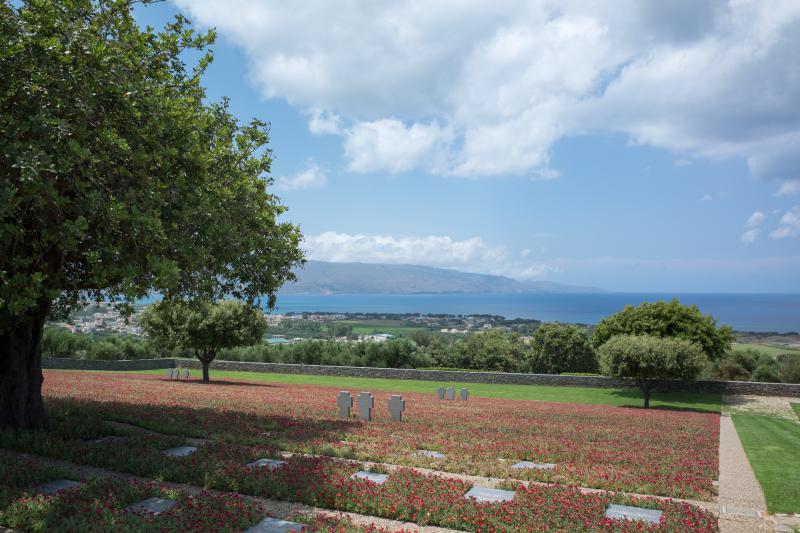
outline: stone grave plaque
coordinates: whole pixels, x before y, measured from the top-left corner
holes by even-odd
[[[125,511],[140,514],[146,514],[158,515],[172,508],[177,502],[177,501],[169,499],[165,499],[157,497],[152,497],[129,506],[125,508]]]
[[[615,519],[639,520],[654,524],[659,524],[662,515],[662,511],[653,509],[649,509],[631,506],[620,505],[614,504],[610,504],[605,514],[606,518]]]
[[[277,533],[300,532],[306,526],[304,524],[282,520],[275,518],[266,518],[243,532],[244,533]]]
[[[360,413],[360,417],[362,420],[369,421],[372,419],[372,412],[374,405],[374,399],[371,392],[361,392],[358,397],[358,405]]]
[[[286,464],[286,461],[267,458],[263,458],[255,461],[246,465],[249,467],[265,467],[269,469],[273,469],[278,468]]]
[[[513,500],[516,491],[512,491],[476,486],[474,486],[463,496],[468,499],[472,498],[479,502],[486,502],[495,503]]]
[[[446,458],[446,455],[440,452],[428,450],[417,450],[416,455],[438,459],[442,459]]]
[[[105,437],[99,438],[91,441],[92,444],[99,445],[116,444],[121,443],[125,440],[119,436],[107,436]]]
[[[445,398],[445,389],[444,387],[440,387],[437,389],[437,393],[440,400],[444,400]]]
[[[447,388],[447,399],[450,400],[454,400],[455,398],[455,388],[451,387]]]
[[[402,421],[402,414],[405,409],[405,402],[401,396],[397,395],[391,395],[388,401],[388,405],[391,419],[395,421]]]
[[[189,380],[190,372],[188,368],[187,369],[183,369],[183,370],[181,373],[181,379],[188,380]]]
[[[468,400],[469,393],[467,388],[461,388],[460,392],[461,398],[464,401]]]
[[[37,486],[34,490],[39,493],[47,495],[52,495],[62,491],[80,486],[81,482],[65,479],[59,479]]]
[[[388,475],[372,472],[360,471],[351,476],[354,479],[360,479],[367,480],[374,483],[379,484],[385,483],[388,479]]]
[[[510,468],[515,469],[536,469],[547,470],[555,468],[556,464],[550,463],[536,463],[528,461],[522,461],[510,466]]]
[[[351,393],[348,391],[340,391],[336,399],[338,409],[340,417],[350,418],[351,410],[353,406],[353,399]]]
[[[161,452],[165,455],[173,457],[185,457],[190,455],[197,451],[197,448],[192,446],[179,446]]]

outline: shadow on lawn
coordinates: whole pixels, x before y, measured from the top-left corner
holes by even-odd
[[[651,397],[651,403],[650,410],[659,411],[674,411],[704,413],[715,412],[719,412],[719,409],[711,409],[712,402],[702,402],[706,408],[700,407],[695,408],[683,406],[664,405],[663,403],[679,402],[686,401],[679,398],[671,398],[670,396],[677,393],[662,393],[654,392]],[[610,395],[630,400],[630,403],[620,404],[619,407],[634,408],[644,410],[643,404],[644,400],[641,392],[633,389],[621,389],[612,391]],[[656,403],[654,406],[654,402],[663,402],[662,404]]]

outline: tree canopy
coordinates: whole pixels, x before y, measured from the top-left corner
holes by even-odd
[[[675,337],[685,339],[698,345],[710,360],[717,360],[730,350],[734,337],[729,326],[717,327],[716,320],[710,315],[703,315],[696,305],[684,306],[676,299],[671,301],[645,302],[638,306],[627,306],[621,311],[602,320],[594,329],[591,341],[596,350],[615,335],[648,335],[658,337]]]
[[[131,13],[133,3],[127,0],[68,0],[53,2],[0,0],[0,175],[0,427],[32,427],[46,423],[40,390],[42,381],[40,356],[42,329],[49,312],[64,314],[87,299],[130,302],[156,289],[167,299],[216,299],[226,295],[253,301],[264,295],[272,306],[276,289],[293,277],[291,269],[302,262],[300,229],[278,219],[286,208],[268,191],[271,154],[267,148],[269,125],[257,119],[243,125],[229,112],[227,101],[207,104],[201,77],[212,56],[206,52],[191,68],[182,61],[187,50],[204,50],[214,41],[214,33],[195,34],[181,15],[161,31],[140,28]]]
[[[646,335],[618,335],[611,338],[599,348],[598,353],[601,371],[607,375],[619,378],[630,378],[637,382],[644,396],[644,407],[649,408],[651,390],[659,381],[673,379],[690,381],[695,379],[709,361],[699,346],[687,340],[678,338],[663,338]]]
[[[584,328],[575,325],[553,324],[543,324],[535,332],[532,337],[527,367],[528,371],[536,373],[558,374],[566,372],[595,372],[597,368],[596,357]]]

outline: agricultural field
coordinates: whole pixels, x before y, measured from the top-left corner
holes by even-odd
[[[225,380],[204,384],[197,381],[172,381],[150,374],[47,371],[44,389],[52,422],[47,432],[0,434],[0,447],[162,482],[174,482],[216,491],[284,501],[381,518],[470,531],[651,531],[717,531],[716,517],[702,506],[670,498],[707,503],[715,498],[714,480],[718,478],[719,413],[712,412],[632,408],[510,399],[472,397],[467,401],[441,401],[434,395],[436,384],[428,382],[429,394],[403,393],[406,404],[403,423],[389,420],[387,406],[388,393],[375,390],[375,420],[368,422],[337,416],[335,397],[339,388],[310,384]],[[37,515],[49,519],[65,504],[47,499],[33,506],[30,497],[14,488],[3,495],[4,522],[24,524]],[[651,527],[642,522],[604,518],[609,504],[633,505],[662,511],[661,523]],[[478,479],[495,478],[495,488],[517,491],[512,501],[487,504],[463,498]],[[131,491],[119,490],[108,511],[110,521],[131,500],[169,489],[155,485]],[[175,513],[192,506],[207,506],[211,514],[234,503],[207,496],[180,496]],[[115,491],[110,485],[94,482],[81,487],[71,498],[96,503],[96,494]],[[351,478],[363,466],[353,460],[373,463],[370,470],[390,475],[383,485]],[[361,531],[357,526],[327,518],[313,523],[314,531]],[[189,443],[198,450],[184,458],[166,457],[161,451]],[[280,468],[251,468],[246,465],[264,457],[286,461]],[[555,464],[555,468],[523,470],[509,468],[518,461]],[[442,459],[419,456],[419,449],[443,453]],[[111,523],[93,518],[92,526],[101,529]],[[170,516],[158,515],[166,526]],[[80,503],[88,509],[97,504]]]
[[[794,346],[787,346],[759,343],[733,343],[732,350],[737,351],[741,351],[749,349],[752,349],[770,356],[774,357],[781,354],[800,354],[800,349]]]

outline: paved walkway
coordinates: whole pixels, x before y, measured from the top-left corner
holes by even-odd
[[[720,417],[720,449],[719,458],[720,462],[719,495],[720,514],[719,525],[722,533],[774,532],[771,522],[767,522],[766,505],[762,490],[752,470],[730,416],[724,415]]]

